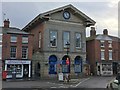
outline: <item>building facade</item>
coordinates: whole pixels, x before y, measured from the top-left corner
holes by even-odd
[[[32,45],[33,43],[32,44],[33,39],[33,35],[32,35],[20,30],[20,29],[12,27],[9,27],[10,22],[9,20],[5,20],[4,22],[4,26],[2,27],[0,27],[1,35],[1,56],[3,71],[7,71],[7,77],[5,78],[13,78],[13,73],[15,76],[15,78],[18,78],[31,77],[31,63],[33,47]]]
[[[43,13],[39,15],[35,18],[23,28],[23,31],[25,31],[29,33],[34,34],[33,50],[34,50],[32,65],[32,69],[33,71],[32,73],[36,78],[37,76],[42,78],[44,77],[46,78],[57,77],[58,73],[62,73],[65,74],[67,73],[71,75],[71,77],[77,76],[81,75],[84,70],[87,70],[83,67],[86,63],[86,27],[88,27],[95,24],[95,21],[94,21],[90,18],[77,9],[73,6],[72,5],[68,5],[63,7],[62,7]]]
[[[86,47],[87,45],[87,59],[89,62],[91,66],[91,73],[93,73],[97,75],[110,75],[117,74],[118,70],[117,71],[118,67],[118,63],[120,62],[120,57],[119,59],[120,54],[119,41],[120,39],[117,37],[112,36],[108,35],[108,33],[107,29],[105,29],[103,30],[103,34],[100,34],[96,35],[96,31],[94,27],[91,27],[90,35],[91,36],[87,38]]]

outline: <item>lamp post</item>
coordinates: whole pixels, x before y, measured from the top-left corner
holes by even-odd
[[[67,57],[68,55],[70,43],[68,42],[66,43],[67,49]]]
[[[68,42],[66,43],[67,49],[67,57],[66,62],[68,69],[70,66],[69,65],[70,63],[68,55],[70,43]],[[67,82],[69,82],[70,78],[70,76],[67,72],[66,77]]]

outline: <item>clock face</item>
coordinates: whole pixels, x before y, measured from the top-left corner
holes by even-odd
[[[70,17],[70,13],[67,11],[66,10],[63,14],[63,16],[65,19],[69,19]]]

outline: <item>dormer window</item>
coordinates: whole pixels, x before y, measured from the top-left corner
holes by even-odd
[[[100,43],[101,47],[105,47],[105,45],[104,40],[101,40]]]
[[[108,44],[109,48],[112,48],[112,41],[108,41]]]

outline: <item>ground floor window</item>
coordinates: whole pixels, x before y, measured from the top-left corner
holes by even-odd
[[[57,61],[57,57],[55,55],[51,55],[49,58],[49,74],[57,74],[57,66],[56,68]]]
[[[62,60],[62,73],[70,73],[70,59],[67,55],[63,57]]]
[[[6,60],[5,63],[5,71],[7,71],[7,78],[14,78],[12,77],[18,78],[31,77],[31,61],[25,60]]]
[[[74,61],[74,69],[75,73],[81,73],[82,71],[82,58],[80,56],[76,56],[75,60]]]

